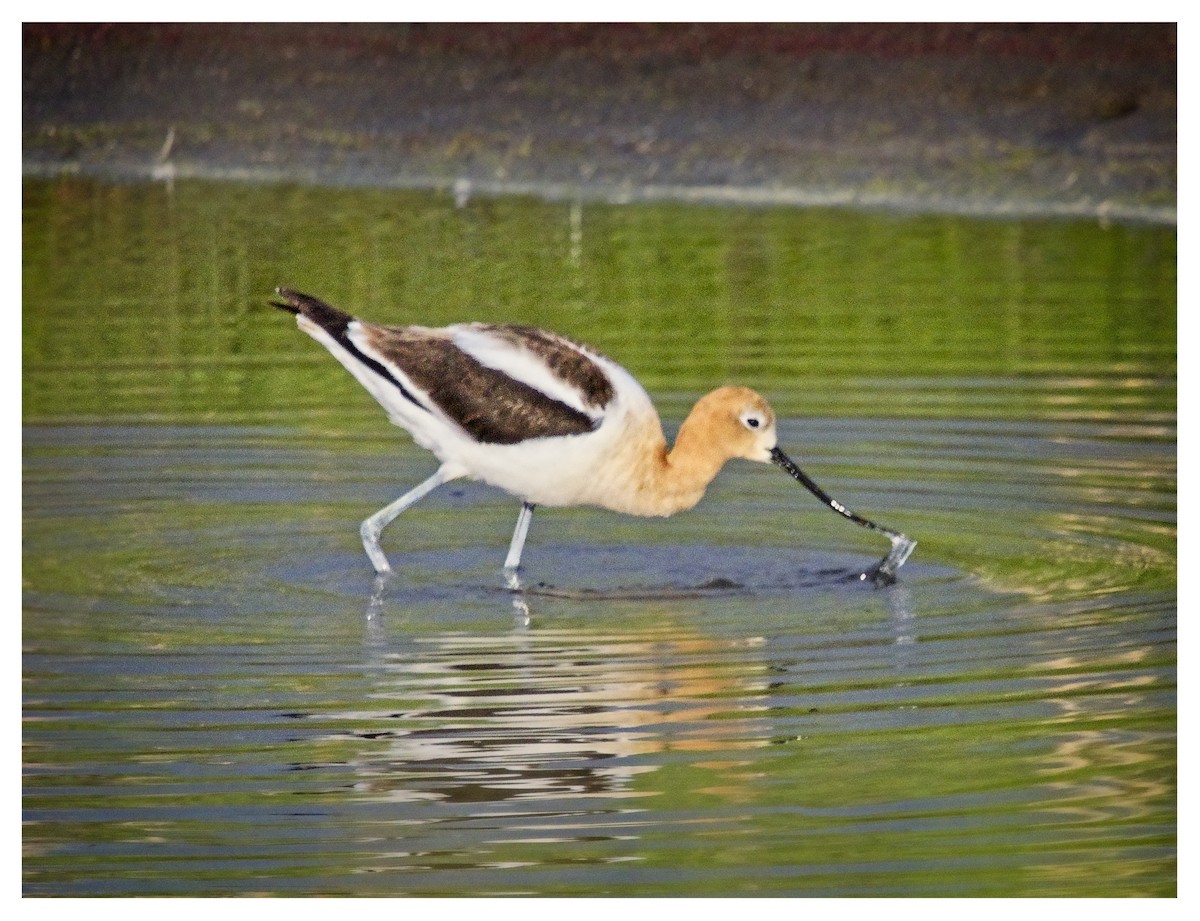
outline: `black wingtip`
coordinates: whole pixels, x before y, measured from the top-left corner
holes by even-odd
[[[294,298],[294,292],[288,289],[281,287],[276,287],[274,292],[279,298],[283,298],[286,300],[269,300],[268,303],[275,308],[288,312],[294,315],[301,313],[301,309]]]
[[[302,315],[335,336],[342,334],[349,323],[353,322],[353,317],[315,297],[281,286],[274,290],[279,299],[270,301],[271,305],[294,315]]]

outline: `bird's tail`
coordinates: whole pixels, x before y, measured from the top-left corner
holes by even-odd
[[[269,302],[274,306],[296,316],[298,327],[324,346],[384,407],[394,419],[402,412],[411,412],[412,404],[429,413],[428,408],[416,398],[401,379],[403,373],[384,364],[384,359],[362,342],[361,332],[367,324],[315,297],[279,286],[275,292],[279,299]]]
[[[275,292],[279,299],[270,302],[274,307],[305,318],[324,330],[336,339],[342,339],[349,324],[354,321],[354,317],[312,296],[283,287],[277,287]]]

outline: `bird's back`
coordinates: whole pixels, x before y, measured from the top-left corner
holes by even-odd
[[[615,484],[601,488],[605,470],[633,426],[658,454],[664,444],[656,412],[644,390],[628,372],[595,350],[556,334],[528,326],[468,322],[441,328],[378,325],[359,320],[311,296],[281,288],[279,307],[297,315],[299,327],[323,344],[372,394],[393,420],[445,463],[457,464],[460,474],[475,477],[542,504],[607,504]]]

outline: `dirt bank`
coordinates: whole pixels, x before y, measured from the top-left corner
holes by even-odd
[[[1176,33],[1174,25],[819,25],[758,26],[30,25],[24,26],[23,160],[28,176],[67,171],[131,178],[199,176],[451,188],[461,193],[527,192],[557,197],[672,198],[794,204],[833,203],[989,213],[1095,215],[1173,223],[1176,211]]]

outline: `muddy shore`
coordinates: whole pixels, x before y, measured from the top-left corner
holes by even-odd
[[[29,176],[70,173],[126,179],[195,177],[445,189],[459,194],[532,194],[546,197],[617,200],[664,199],[792,205],[824,204],[1005,215],[1078,216],[1174,224],[1176,217],[1176,32],[1174,24],[606,26],[532,25],[26,25],[23,29],[23,170]]]

